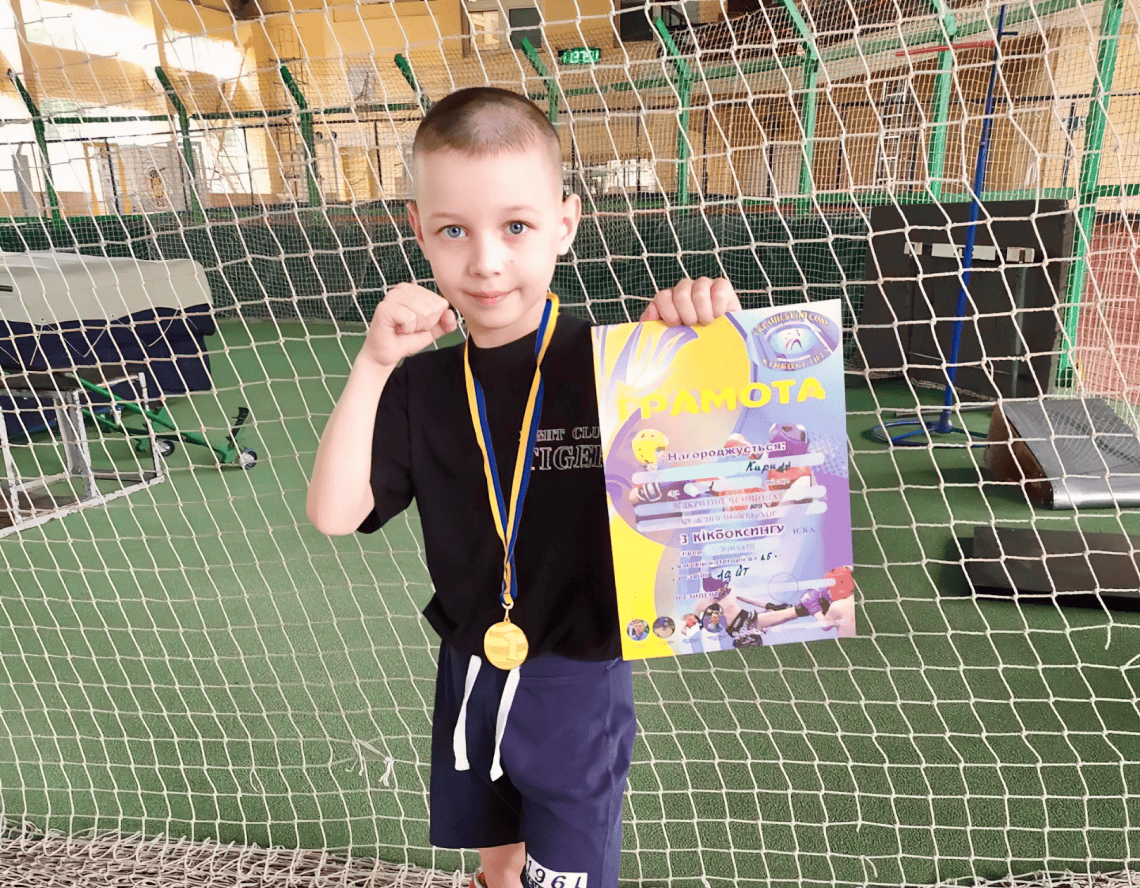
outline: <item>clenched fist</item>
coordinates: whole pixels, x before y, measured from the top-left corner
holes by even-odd
[[[392,367],[404,358],[421,350],[442,336],[457,329],[457,318],[444,298],[420,286],[410,283],[401,283],[389,289],[374,312],[361,353],[381,366]]]

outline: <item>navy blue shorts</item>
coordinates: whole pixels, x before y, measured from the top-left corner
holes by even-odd
[[[467,770],[457,770],[453,738],[464,698],[471,657],[441,645],[434,712],[430,801],[430,837],[434,846],[452,848],[481,848],[525,842],[527,854],[526,884],[546,888],[614,888],[618,883],[622,829],[622,809],[636,728],[630,665],[622,660],[584,662],[547,654],[527,661],[520,669],[519,681],[498,749],[504,776],[491,780],[498,714],[509,674],[482,660],[465,711]]]

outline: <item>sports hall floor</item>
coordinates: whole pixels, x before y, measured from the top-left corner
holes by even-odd
[[[412,518],[371,537],[324,538],[306,522],[303,493],[319,433],[360,339],[327,326],[284,322],[225,325],[209,342],[216,390],[169,404],[176,418],[221,440],[237,405],[253,408],[246,440],[262,457],[253,471],[215,470],[205,449],[178,447],[169,482],[0,541],[0,819],[23,819],[73,832],[91,828],[335,849],[420,864],[450,871],[475,861],[427,846],[425,786],[435,644],[417,612],[430,594]],[[884,408],[909,406],[913,396],[902,382],[868,386],[853,376],[846,389],[860,637],[652,662],[637,666],[640,732],[629,795],[623,876],[631,884],[920,884],[970,874],[992,877],[1044,868],[1117,869],[1140,849],[1138,614],[971,593],[957,540],[990,523],[1140,533],[1140,514],[1033,511],[1017,487],[980,482],[980,450],[889,449],[866,439],[877,397]],[[983,433],[989,415],[970,414],[966,420]],[[110,456],[130,454],[125,444],[109,438]]]

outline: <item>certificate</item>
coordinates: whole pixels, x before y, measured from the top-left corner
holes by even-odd
[[[668,327],[660,321],[593,328],[595,372],[624,658],[635,659],[855,635],[855,609],[840,300],[733,312],[706,327]]]

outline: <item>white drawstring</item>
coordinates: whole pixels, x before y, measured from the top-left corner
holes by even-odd
[[[505,732],[506,725],[520,679],[520,667],[515,667],[509,671],[501,699],[497,717],[494,753],[490,773],[490,777],[492,781],[499,779],[504,773],[501,763],[501,754],[500,745]]]
[[[482,663],[478,656],[472,656],[469,661],[466,679],[464,696],[453,736],[453,748],[456,770],[462,771],[471,769],[467,753],[466,722],[469,699],[475,685]],[[501,763],[501,745],[509,715],[520,680],[520,668],[516,667],[509,671],[500,701],[496,723],[495,743],[490,775],[492,781],[499,779],[504,773]]]
[[[462,771],[471,769],[467,754],[466,725],[466,716],[469,698],[475,685],[482,661],[478,656],[472,656],[469,662],[465,685],[465,691],[453,738],[453,747],[456,770]]]

